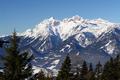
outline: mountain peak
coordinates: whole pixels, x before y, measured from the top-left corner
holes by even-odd
[[[47,20],[52,21],[56,20],[55,19],[54,17],[51,17]]]
[[[76,15],[71,18],[68,19],[70,20],[71,19],[75,21],[79,21],[83,19],[83,18],[78,15]]]
[[[74,16],[70,18],[66,18],[62,20],[57,20],[53,17],[51,17],[48,19],[46,19],[41,22],[37,25],[36,26],[34,29],[29,29],[25,31],[27,32],[24,32],[24,35],[29,36],[33,36],[35,37],[45,35],[43,36],[51,34],[53,35],[57,35],[61,37],[60,38],[64,40],[71,36],[79,33],[83,34],[83,32],[89,32],[96,36],[97,37],[104,32],[105,32],[113,28],[114,28],[115,24],[116,23],[112,23],[106,20],[100,18],[91,20],[87,19],[83,19],[83,18],[77,15],[75,16]]]
[[[64,22],[68,22],[75,21],[73,22],[78,21],[82,21],[84,19],[81,17],[82,16],[76,15],[75,16],[68,18],[63,19]]]

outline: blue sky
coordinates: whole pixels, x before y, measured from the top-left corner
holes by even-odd
[[[54,17],[57,19],[61,19],[60,20],[67,17],[71,17],[75,15],[78,15],[83,17],[84,18],[92,19],[97,18],[101,18],[106,19],[112,22],[119,22],[120,24],[120,0],[0,0],[0,35],[7,34],[11,33],[15,27],[18,32],[22,32],[29,28],[33,28],[35,25],[39,23],[43,20],[47,18]]]

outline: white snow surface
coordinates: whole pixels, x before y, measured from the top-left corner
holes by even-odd
[[[113,53],[115,49],[115,45],[110,43],[112,43],[112,41],[110,41],[104,46],[106,47],[106,51],[110,54],[112,54]]]
[[[42,70],[46,75],[48,73],[47,70],[43,69],[45,68],[36,67],[38,66],[33,66],[33,74],[35,74],[41,71]]]
[[[50,70],[51,70],[55,68],[57,66],[54,65],[46,68]]]
[[[33,37],[43,36],[45,37],[51,35],[55,35],[59,36],[62,40],[66,40],[69,37],[76,34],[82,34],[84,32],[90,32],[96,36],[97,37],[104,32],[108,31],[117,26],[116,23],[112,23],[108,21],[104,20],[100,18],[92,20],[84,19],[82,17],[78,16],[74,16],[71,18],[66,18],[62,20],[57,20],[52,17],[43,21],[37,25],[36,26],[35,28],[26,30],[25,32],[21,33],[21,35],[23,35]]]
[[[52,64],[57,65],[58,64],[60,60],[56,60],[52,62]]]

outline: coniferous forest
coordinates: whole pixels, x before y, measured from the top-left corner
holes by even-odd
[[[106,65],[102,65],[99,61],[94,68],[92,63],[87,63],[85,60],[83,63],[81,66],[82,67],[76,67],[76,69],[73,73],[71,70],[72,69],[71,64],[72,64],[71,61],[69,54],[68,53],[59,71],[57,76],[50,76],[45,74],[42,70],[37,73],[33,75],[33,72],[32,65],[31,61],[34,60],[34,56],[33,55],[26,52],[21,53],[19,50],[18,44],[20,39],[17,36],[15,31],[14,30],[10,43],[10,47],[7,47],[6,50],[7,54],[6,52],[5,56],[0,56],[0,59],[2,62],[3,63],[1,69],[2,71],[0,73],[0,80],[120,80],[120,56],[118,55],[114,58],[110,57],[112,58],[104,64]]]

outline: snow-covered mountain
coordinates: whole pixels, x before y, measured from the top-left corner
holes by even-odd
[[[50,70],[54,71],[54,72],[59,69],[66,55],[69,53],[71,57],[72,61],[72,65],[77,66],[79,63],[80,65],[82,61],[85,60],[89,63],[93,62],[91,63],[95,64],[98,63],[100,61],[104,64],[110,57],[111,56],[116,56],[116,54],[119,54],[120,46],[120,25],[116,23],[112,23],[108,21],[101,19],[97,19],[91,20],[81,18],[83,17],[75,16],[71,17],[73,18],[68,18],[61,20],[57,20],[52,17],[41,22],[37,25],[36,26],[35,28],[26,30],[25,32],[19,34],[19,35],[21,38],[20,47],[22,52],[23,51],[28,51],[34,54],[35,58],[36,57],[33,63],[35,66],[44,68]]]

